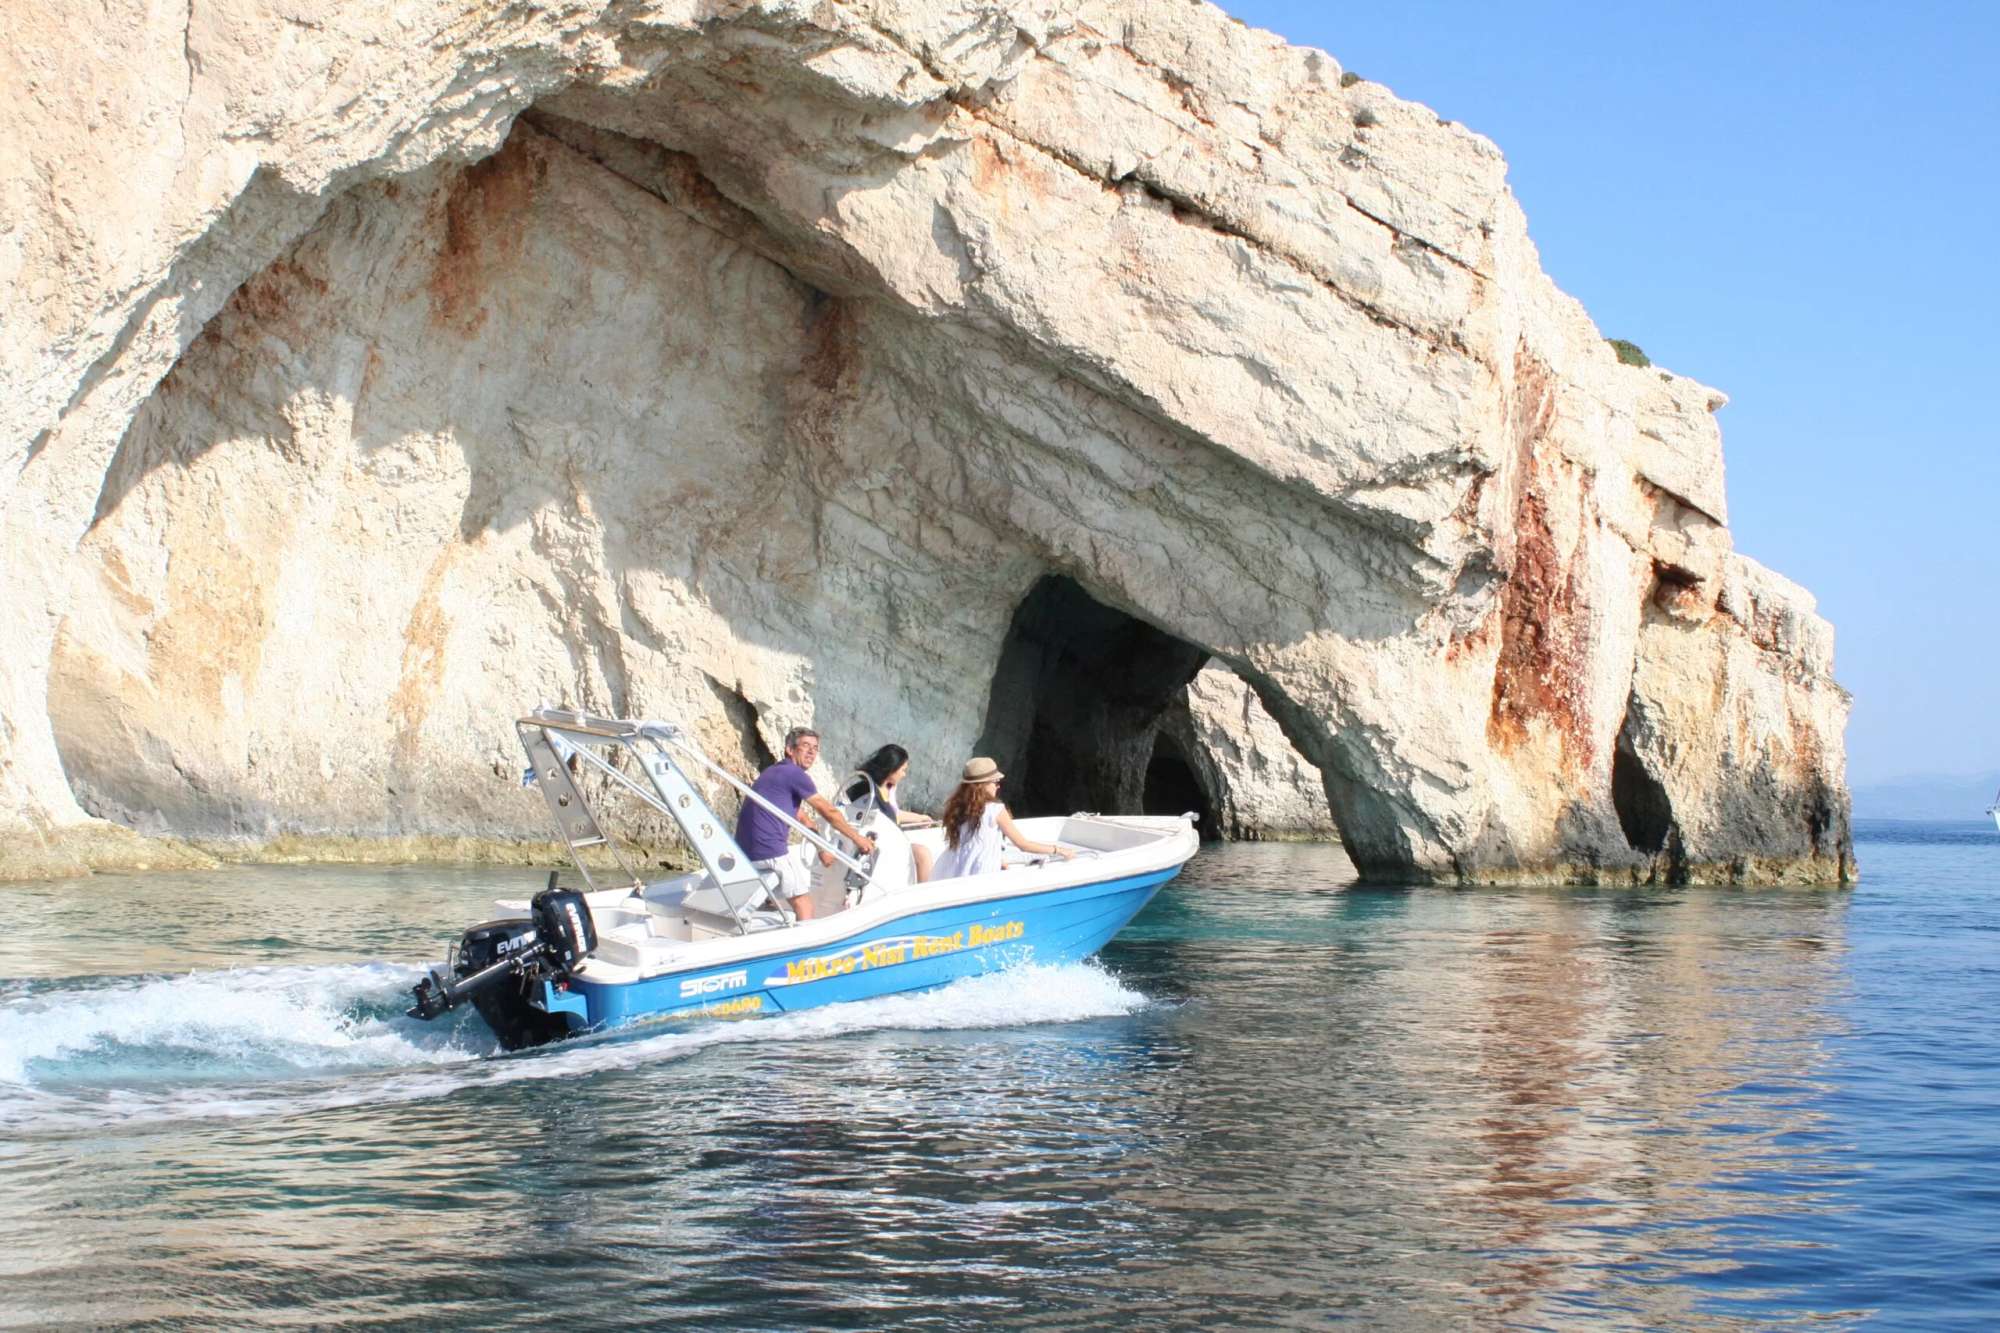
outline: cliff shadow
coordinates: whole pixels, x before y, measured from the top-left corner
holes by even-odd
[[[311,832],[512,831],[518,759],[491,723],[559,680],[566,701],[617,714],[657,708],[673,588],[770,580],[765,511],[786,474],[785,383],[797,373],[814,303],[806,285],[527,124],[492,158],[359,185],[337,198],[300,240],[221,303],[131,420],[103,480],[55,651],[49,709],[68,781],[85,810],[132,826],[204,834]],[[699,688],[690,673],[671,683],[717,723],[716,752],[751,766],[758,752],[757,706],[727,672]],[[298,714],[329,698],[353,707],[364,743],[350,761],[325,766]]]

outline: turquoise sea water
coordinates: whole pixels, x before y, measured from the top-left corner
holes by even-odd
[[[1347,1319],[1365,1327],[1991,1327],[2000,1322],[2000,838],[1989,825],[1865,825],[1857,890],[1391,891],[1345,887],[1337,853],[1275,844],[1210,847],[1095,964],[980,978],[938,993],[495,1056],[475,1018],[429,1027],[401,1017],[405,988],[490,897],[534,886],[522,872],[256,869],[199,877],[116,877],[0,889],[11,929],[0,934],[0,1321],[12,1325],[192,1324],[793,1327],[1299,1326]]]

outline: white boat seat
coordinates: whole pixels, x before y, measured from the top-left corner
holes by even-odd
[[[1064,821],[1055,841],[1074,849],[1107,853],[1127,850],[1157,842],[1170,835],[1171,831],[1118,824],[1085,816],[1074,816]]]
[[[690,949],[693,944],[680,929],[664,935],[655,928],[662,924],[654,919],[618,928],[600,936],[591,958],[617,966],[648,970],[655,970],[671,963]]]
[[[777,883],[774,872],[759,871],[756,885],[741,881],[732,883],[726,891],[706,880],[689,890],[673,906],[729,918],[737,911],[750,911],[770,898]]]
[[[729,917],[691,909],[682,915],[693,942],[719,938],[733,938],[739,935],[783,928],[793,923],[791,919],[774,911],[759,911],[746,913],[740,933],[736,921]]]
[[[707,913],[689,912],[684,918],[693,942],[699,943],[706,940],[733,937],[738,933],[734,922],[727,918],[719,917]]]

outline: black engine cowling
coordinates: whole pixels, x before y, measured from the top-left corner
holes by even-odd
[[[596,948],[597,938],[588,902],[580,892],[553,886],[536,895],[531,904],[531,913],[539,939],[556,967],[565,973],[585,959]]]
[[[511,918],[485,922],[468,928],[462,937],[457,954],[454,976],[462,978],[509,957],[520,955],[538,945],[538,926],[533,920]]]
[[[529,919],[512,918],[483,922],[468,929],[461,938],[449,978],[434,972],[414,988],[415,1003],[409,1015],[430,1020],[469,1000],[508,1050],[541,1044],[568,1034],[568,1023],[562,1016],[550,1014],[533,1003],[546,981],[559,983],[596,948],[597,938],[588,902],[581,892],[557,887],[552,874],[549,887],[532,899]]]

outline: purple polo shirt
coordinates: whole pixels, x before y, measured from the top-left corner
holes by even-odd
[[[749,860],[760,861],[784,856],[788,847],[789,826],[747,797],[741,808],[735,838]],[[789,815],[794,813],[807,798],[817,794],[816,783],[806,771],[788,758],[765,769],[752,784],[752,790]]]

